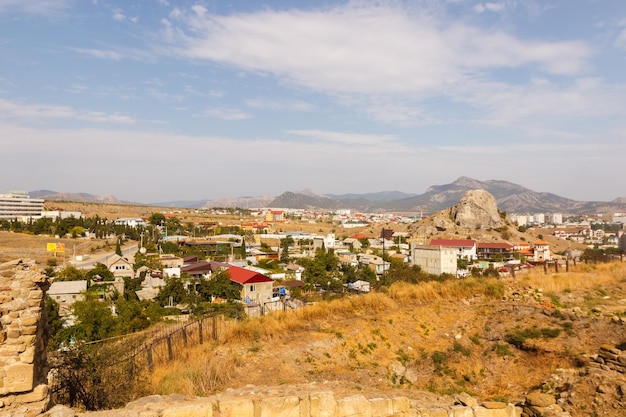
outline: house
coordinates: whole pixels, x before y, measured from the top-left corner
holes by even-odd
[[[533,252],[533,260],[536,262],[543,262],[552,260],[551,252],[549,246],[548,242],[541,240],[537,240],[539,241],[534,242],[532,250]]]
[[[359,264],[367,266],[373,270],[379,276],[385,272],[389,270],[390,264],[389,262],[384,261],[382,257],[375,255],[365,254],[361,254],[357,257]]]
[[[477,259],[477,250],[476,241],[472,240],[464,239],[432,239],[430,243],[431,246],[439,246],[454,249],[456,252],[458,259],[475,260]]]
[[[271,301],[273,292],[273,280],[266,276],[257,272],[250,270],[234,266],[229,266],[227,272],[231,281],[241,286],[241,298],[247,305],[262,305],[267,302]]]
[[[81,280],[77,281],[53,281],[46,294],[55,301],[59,306],[59,315],[62,317],[66,317],[71,315],[71,306],[77,301],[83,301],[85,298],[85,293],[87,289],[87,280]]]
[[[457,251],[455,248],[449,247],[429,245],[419,245],[415,243],[412,243],[411,254],[411,261],[412,265],[418,265],[426,273],[435,275],[448,274],[456,275],[457,271]]]
[[[477,257],[481,259],[493,259],[497,254],[507,260],[510,257],[513,250],[513,245],[505,242],[477,242]]]
[[[180,272],[189,274],[193,278],[197,280],[204,279],[210,279],[213,273],[218,271],[221,269],[225,269],[230,267],[230,265],[225,263],[218,262],[212,261],[209,262],[205,261],[200,261],[188,264],[187,264],[180,268]]]
[[[147,225],[145,221],[143,219],[139,218],[119,218],[115,220],[114,219],[114,224],[117,225],[122,225],[135,228],[138,227],[146,227]]]
[[[116,254],[115,254],[108,257],[106,267],[113,273],[115,277],[134,277],[134,271],[133,264],[126,259]]]
[[[368,281],[360,280],[355,281],[355,282],[347,284],[349,290],[351,290],[357,292],[370,292],[371,288],[371,284]]]
[[[529,243],[514,244],[513,250],[520,255],[528,259],[528,261],[537,263],[540,262],[551,261],[552,259],[551,253],[548,242],[541,240],[535,241],[531,248]]]
[[[285,219],[285,215],[284,211],[280,210],[271,210],[266,213],[265,221],[272,222],[284,221]]]
[[[163,267],[168,268],[178,268],[182,267],[184,263],[184,259],[183,258],[172,255],[167,254],[165,255],[160,256],[159,261],[159,262]]]
[[[335,253],[340,263],[345,265],[349,265],[354,267],[358,266],[358,259],[356,254],[347,250],[337,250]]]

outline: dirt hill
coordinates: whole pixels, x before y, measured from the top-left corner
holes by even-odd
[[[226,333],[221,343],[189,352],[189,359],[156,371],[153,377],[154,390],[160,393],[181,392],[190,395],[206,395],[208,391],[253,386],[289,386],[308,383],[333,384],[333,390],[374,394],[381,391],[399,392],[410,397],[429,392],[444,403],[452,402],[453,395],[466,391],[484,401],[524,402],[529,392],[542,391],[574,416],[619,416],[626,405],[626,379],[623,374],[602,366],[596,359],[601,346],[626,346],[626,321],[620,317],[626,313],[626,264],[610,266],[586,266],[568,274],[538,274],[501,281],[481,282],[470,280],[392,286],[386,293],[369,294],[258,319],[251,319]]]

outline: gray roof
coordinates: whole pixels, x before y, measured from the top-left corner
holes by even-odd
[[[48,295],[71,294],[79,294],[87,289],[87,280],[81,280],[79,281],[56,281],[52,283],[48,291]]]

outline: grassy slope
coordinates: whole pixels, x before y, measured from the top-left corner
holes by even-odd
[[[466,391],[484,400],[495,399],[517,402],[532,388],[537,387],[557,369],[579,366],[585,355],[596,353],[603,342],[616,345],[626,341],[626,327],[608,317],[617,314],[626,314],[626,265],[583,266],[568,275],[539,273],[514,280],[481,282],[471,280],[421,284],[417,286],[394,285],[386,292],[323,303],[295,312],[249,320],[230,330],[218,345],[199,347],[189,352],[189,358],[156,371],[153,375],[153,390],[160,393],[176,392],[203,395],[229,387],[280,385],[332,381],[347,391],[360,392],[401,390],[406,395],[416,395],[422,390],[442,395]],[[525,339],[522,350],[508,343],[506,338],[532,328],[549,329],[550,336]],[[505,291],[506,299],[502,301],[500,290]],[[593,401],[580,397],[578,401]]]

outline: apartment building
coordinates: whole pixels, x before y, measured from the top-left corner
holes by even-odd
[[[37,218],[41,217],[43,209],[44,201],[43,199],[31,198],[27,192],[23,191],[12,191],[6,194],[0,194],[0,219],[4,219],[27,220],[33,218]]]

